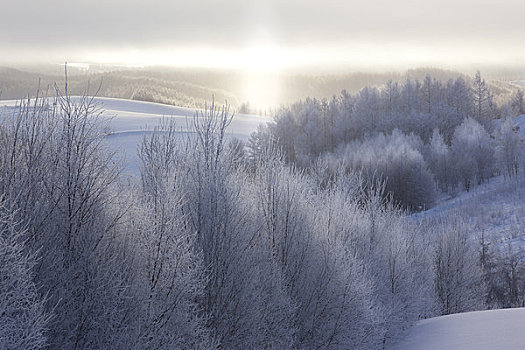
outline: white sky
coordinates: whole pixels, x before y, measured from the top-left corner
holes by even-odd
[[[459,66],[473,64],[520,64],[525,61],[525,0],[397,0],[326,0],[322,1],[306,0],[211,0],[207,1],[191,0],[1,0],[0,5],[0,62],[59,62],[68,61],[133,64],[167,64],[185,66],[236,68],[261,71],[310,68],[342,68],[346,69],[410,67],[417,65]]]

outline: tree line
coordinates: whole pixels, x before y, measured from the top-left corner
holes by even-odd
[[[256,149],[259,143],[273,142],[283,151],[286,161],[304,169],[313,169],[319,161],[334,170],[343,165],[349,172],[362,171],[371,181],[378,176],[386,182],[386,194],[394,197],[395,202],[411,210],[431,207],[439,191],[453,194],[484,182],[497,175],[513,176],[523,169],[523,146],[510,118],[524,112],[523,92],[519,89],[510,101],[501,106],[496,105],[491,91],[479,72],[472,78],[462,78],[452,79],[444,83],[427,75],[423,81],[407,79],[403,84],[390,81],[380,88],[366,87],[356,94],[350,94],[343,90],[341,94],[330,99],[307,99],[283,108],[278,113],[274,122],[260,128],[249,141],[249,146]]]

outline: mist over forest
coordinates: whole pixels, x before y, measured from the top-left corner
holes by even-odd
[[[300,74],[288,73],[270,73],[272,85],[266,86],[268,74],[256,74],[250,78],[253,85],[260,85],[262,89],[279,89],[278,96],[268,100],[249,101],[254,97],[246,93],[246,72],[237,70],[201,69],[178,69],[171,67],[153,67],[135,68],[93,64],[73,65],[69,64],[69,88],[72,95],[82,95],[89,81],[91,93],[101,97],[120,98],[160,103],[193,108],[202,108],[212,95],[220,102],[226,101],[237,110],[269,115],[274,115],[280,107],[308,97],[315,98],[330,98],[344,90],[354,93],[367,86],[380,87],[388,81],[402,83],[409,79],[422,81],[427,74],[443,82],[460,77],[466,78],[469,74],[457,71],[434,68],[417,68],[404,71],[378,72],[364,72],[321,74],[307,73]],[[29,96],[34,97],[39,88],[43,91],[53,87],[54,83],[63,84],[64,65],[23,65],[17,68],[1,67],[0,98],[6,100],[23,98]],[[515,69],[492,68],[487,68],[488,73],[484,73],[497,101],[508,99],[511,94],[519,87],[520,82],[525,81],[525,72]]]

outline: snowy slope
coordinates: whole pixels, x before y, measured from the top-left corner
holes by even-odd
[[[138,174],[138,166],[137,147],[141,140],[157,126],[162,118],[168,117],[174,119],[181,133],[188,132],[188,124],[195,113],[194,109],[180,107],[148,102],[130,100],[96,97],[93,102],[103,111],[103,116],[110,118],[109,125],[110,134],[106,138],[107,144],[113,149],[123,156],[124,168],[124,173],[131,174]],[[236,114],[228,129],[228,136],[246,140],[259,124],[271,121],[270,117],[245,114]],[[0,101],[0,111],[9,109],[16,105],[18,101],[12,100]]]
[[[522,139],[524,134],[525,136],[525,113],[514,118],[514,126],[517,130],[522,136]]]
[[[104,115],[112,118],[109,124],[111,134],[107,136],[107,141],[111,148],[124,154],[124,172],[132,174],[138,174],[139,160],[137,156],[137,147],[144,136],[150,133],[162,118],[168,117],[175,120],[177,126],[183,134],[188,131],[188,125],[195,113],[194,109],[185,108],[154,103],[127,100],[104,98],[97,98],[96,101],[104,111]],[[228,129],[228,136],[235,137],[246,140],[259,124],[268,122],[271,118],[254,115],[238,114],[234,118]]]
[[[443,198],[432,208],[426,211],[414,214],[408,217],[408,220],[421,220],[430,222],[455,215],[463,218],[469,225],[473,239],[477,240],[482,232],[488,240],[496,244],[492,246],[500,250],[510,250],[518,256],[525,260],[525,233],[523,229],[525,225],[525,178],[506,179],[500,176],[492,179],[487,183],[475,187],[469,192],[462,192],[453,198]]]
[[[522,141],[523,140],[525,139],[525,114],[521,114],[513,118],[513,127],[516,131],[521,137]],[[498,129],[500,124],[502,123],[502,119],[497,119],[493,121],[493,124],[496,130]]]
[[[496,310],[473,312],[443,316],[420,321],[408,331],[407,337],[397,345],[390,348],[390,350],[495,350],[499,349],[512,350],[525,350],[525,308],[514,309]]]
[[[491,247],[513,254],[520,258],[525,259],[525,185],[525,178],[506,179],[499,176],[482,185],[474,187],[470,192],[462,192],[454,197],[444,197],[429,210],[408,216],[408,220],[421,220],[431,225],[433,221],[460,215],[468,224],[473,240],[477,240],[483,231],[485,238],[494,243]],[[465,313],[433,318],[419,322],[409,330],[406,336],[397,346],[393,346],[388,350],[444,350],[525,349],[525,308]]]

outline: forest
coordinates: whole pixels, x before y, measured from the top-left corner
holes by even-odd
[[[0,117],[0,347],[4,349],[384,349],[395,343],[414,322],[424,318],[474,310],[523,306],[525,302],[525,263],[513,250],[501,249],[476,229],[468,217],[457,215],[424,220],[413,219],[413,214],[430,208],[443,196],[454,196],[499,178],[518,188],[525,178],[525,150],[510,118],[525,113],[523,93],[520,89],[507,101],[496,104],[493,93],[479,72],[473,77],[461,77],[444,82],[429,76],[365,88],[354,94],[344,91],[330,99],[308,98],[281,108],[272,123],[260,126],[247,142],[227,137],[228,126],[234,116],[228,105],[208,103],[191,118],[192,133],[181,135],[168,117],[139,145],[140,178],[120,177],[120,154],[110,151],[103,142],[106,121],[88,95],[73,102],[68,89],[56,89],[54,96],[28,99]]]

